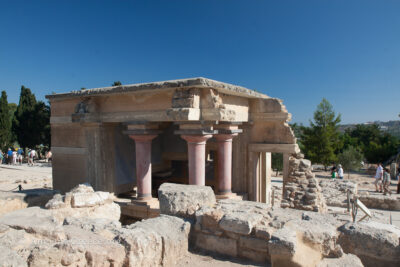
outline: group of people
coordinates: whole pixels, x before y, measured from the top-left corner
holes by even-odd
[[[343,179],[344,175],[344,172],[341,164],[337,165],[339,166],[333,165],[333,167],[331,169],[331,178],[335,179],[336,178],[338,177],[339,179]]]
[[[391,180],[391,176],[390,172],[388,168],[383,168],[381,163],[379,163],[377,167],[375,177],[374,175],[375,180],[374,185],[375,183],[376,192],[380,192],[384,194],[384,195],[388,194],[391,195],[392,193],[390,189]],[[397,193],[400,194],[400,179],[399,175],[400,171],[400,166],[398,169],[398,174],[397,178],[398,182],[397,189]]]
[[[23,150],[24,149],[19,148],[11,149],[13,148],[8,148],[8,150],[3,153],[0,149],[0,164],[18,165],[22,165],[25,154]],[[30,149],[29,148],[27,157],[28,165],[29,166],[33,166],[34,164],[34,160],[38,158],[38,154],[35,149]]]

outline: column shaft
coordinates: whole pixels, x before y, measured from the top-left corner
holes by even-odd
[[[206,142],[212,135],[182,135],[182,138],[186,140],[188,144],[188,150],[189,172],[189,184],[194,185],[205,185],[205,148]]]
[[[157,136],[155,135],[129,135],[129,137],[135,140],[136,152],[136,169],[137,191],[137,196],[138,200],[146,200],[152,198],[152,179],[151,156],[151,144],[152,140]]]
[[[218,194],[231,194],[232,178],[232,139],[237,134],[216,134],[215,137],[217,141],[217,147],[218,161],[217,165],[218,171]]]

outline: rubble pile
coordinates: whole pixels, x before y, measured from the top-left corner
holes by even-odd
[[[326,206],[324,197],[323,197],[321,188],[315,176],[312,172],[311,162],[309,160],[305,159],[303,154],[299,153],[291,156],[289,159],[289,171],[287,179],[284,181],[283,192],[283,196],[281,202],[281,208],[292,208],[309,211],[324,212],[326,211]]]

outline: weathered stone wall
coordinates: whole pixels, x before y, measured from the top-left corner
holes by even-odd
[[[325,200],[321,192],[322,191],[315,176],[312,172],[311,161],[304,159],[304,155],[300,153],[293,155],[289,158],[289,171],[287,179],[284,181],[283,190],[283,197],[281,203],[281,208],[292,208],[311,211],[322,212],[326,212],[326,205]]]
[[[396,211],[400,211],[400,197],[395,195],[391,196],[385,195],[377,195],[359,194],[359,199],[366,207],[376,209],[389,210]]]

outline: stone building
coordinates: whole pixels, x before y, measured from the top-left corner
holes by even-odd
[[[185,184],[210,185],[220,198],[228,198],[237,195],[250,200],[269,203],[271,184],[271,152],[283,153],[284,162],[284,177],[288,176],[290,155],[299,152],[293,132],[287,123],[291,117],[281,100],[238,86],[203,78],[187,79],[90,89],[50,95],[46,96],[51,103],[51,119],[53,166],[53,187],[64,193],[80,183],[88,182],[97,190],[113,192],[117,194],[129,193],[136,187],[138,201],[148,203],[157,196],[157,189],[163,182],[172,182]]]

